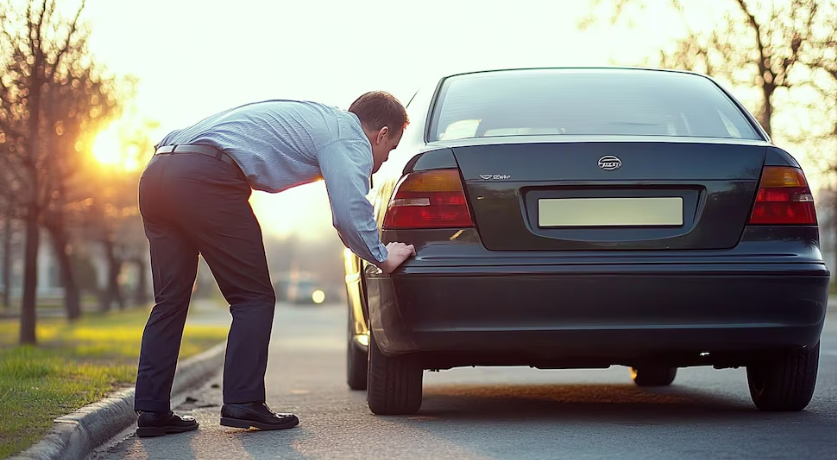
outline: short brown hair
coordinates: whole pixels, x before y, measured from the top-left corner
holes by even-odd
[[[349,111],[357,115],[364,128],[373,131],[377,131],[386,126],[390,129],[390,136],[394,134],[399,127],[403,130],[409,123],[408,116],[406,110],[399,100],[387,92],[379,91],[371,91],[362,95],[351,104]]]

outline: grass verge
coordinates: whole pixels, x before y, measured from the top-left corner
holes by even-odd
[[[0,459],[24,450],[44,436],[49,430],[55,418],[67,414],[104,397],[116,389],[132,385],[135,381],[141,338],[149,310],[144,307],[107,314],[91,314],[72,324],[60,319],[40,319],[37,327],[38,347],[16,346],[19,329],[17,321],[0,321]],[[184,359],[199,353],[224,340],[228,331],[227,327],[186,325],[179,358]]]

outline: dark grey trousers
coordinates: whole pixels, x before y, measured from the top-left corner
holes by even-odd
[[[204,257],[229,305],[233,319],[228,338],[223,376],[223,403],[262,402],[265,398],[264,378],[268,359],[268,349],[275,309],[275,295],[270,280],[260,226],[248,201],[252,191],[239,168],[212,157],[194,153],[154,156],[141,177],[139,188],[139,207],[150,248],[155,304],[143,333],[136,385],[135,411],[170,411],[171,391],[185,322],[198,267],[199,253]]]

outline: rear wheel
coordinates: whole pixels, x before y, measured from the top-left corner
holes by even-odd
[[[350,305],[348,314],[347,373],[347,383],[351,390],[367,390],[368,359],[367,353],[354,339],[354,327],[353,329],[354,320],[353,311]]]
[[[671,384],[675,379],[677,371],[677,367],[647,367],[635,368],[631,367],[631,376],[634,383],[639,386],[666,386]]]
[[[747,376],[751,397],[757,408],[766,411],[802,411],[810,402],[814,392],[818,371],[820,343],[814,347],[802,350],[784,352],[776,355],[771,355],[764,359],[747,367]]]
[[[374,334],[370,331],[368,375],[367,386],[367,399],[370,410],[377,415],[407,415],[416,413],[420,408],[422,401],[423,370],[417,354],[413,354],[394,357],[385,357],[377,346]]]

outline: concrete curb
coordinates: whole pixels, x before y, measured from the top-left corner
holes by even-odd
[[[73,413],[57,418],[50,432],[39,442],[20,454],[8,460],[84,460],[97,448],[136,422],[137,416],[133,408],[135,387],[117,392],[100,401],[84,407]],[[191,357],[178,365],[172,390],[173,395],[183,392],[207,378],[222,366],[224,360],[226,341],[198,355]]]

